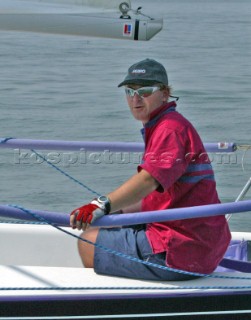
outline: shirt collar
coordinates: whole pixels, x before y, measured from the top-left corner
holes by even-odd
[[[172,102],[168,102],[162,105],[158,108],[153,111],[150,115],[150,119],[145,125],[145,127],[149,127],[153,126],[156,122],[163,114],[173,111],[175,111],[176,106],[176,102],[174,101],[170,101]]]

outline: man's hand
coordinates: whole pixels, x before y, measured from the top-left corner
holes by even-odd
[[[77,228],[79,230],[84,230],[89,227],[89,225],[95,221],[97,219],[105,215],[105,213],[98,201],[94,200],[92,202],[88,204],[76,209],[71,213],[70,218],[70,224],[73,229]]]

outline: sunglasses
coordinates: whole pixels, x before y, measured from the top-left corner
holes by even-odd
[[[146,98],[153,94],[155,92],[161,89],[159,88],[161,87],[154,86],[152,87],[142,87],[138,89],[135,90],[131,88],[126,87],[125,90],[126,95],[129,97],[134,97],[135,93],[136,94],[143,98]]]

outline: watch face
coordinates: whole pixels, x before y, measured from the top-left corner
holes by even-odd
[[[109,198],[106,196],[100,196],[100,198],[99,196],[97,200],[102,206],[102,208],[105,212],[105,214],[109,214],[110,210],[111,210],[111,206]]]
[[[97,199],[100,200],[98,201],[105,202],[109,201],[107,197],[105,196],[101,196]]]

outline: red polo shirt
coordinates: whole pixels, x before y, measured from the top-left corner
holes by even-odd
[[[154,111],[150,120],[145,126],[143,130],[145,142],[145,151],[142,163],[137,170],[145,169],[160,183],[160,187],[142,200],[142,211],[161,210],[171,208],[187,207],[219,203],[213,171],[208,157],[200,137],[191,123],[175,110],[176,102],[170,102]],[[223,257],[231,238],[228,225],[224,216],[215,216],[217,217],[199,218],[148,224],[146,232],[147,237],[154,253],[167,252],[166,259],[167,266],[191,272],[212,273]]]

